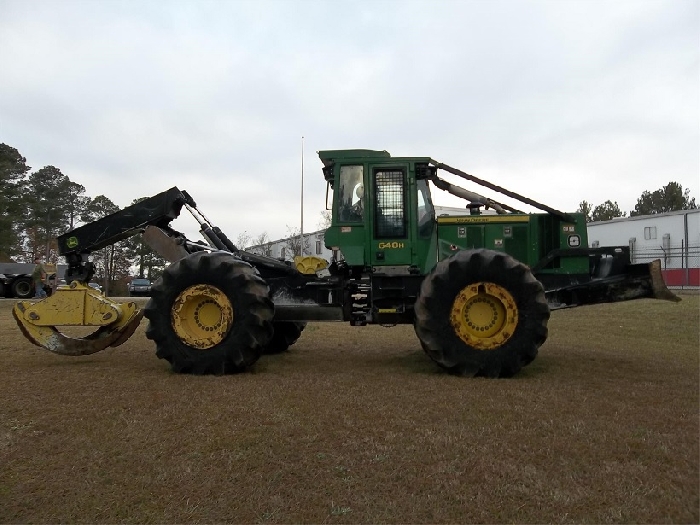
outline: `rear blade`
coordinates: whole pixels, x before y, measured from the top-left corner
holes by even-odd
[[[680,302],[682,299],[669,290],[666,285],[661,270],[661,261],[658,259],[648,264],[649,272],[651,280],[653,293],[653,298],[672,301],[675,302]]]
[[[661,264],[658,259],[650,263],[632,264],[625,265],[623,272],[601,278],[595,278],[585,283],[566,286],[546,291],[546,296],[551,310],[601,303],[618,302],[646,298],[652,298],[677,302],[682,300],[666,287],[661,270]]]

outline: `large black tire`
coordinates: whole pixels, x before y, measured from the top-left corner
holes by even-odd
[[[11,289],[12,295],[17,298],[22,299],[26,299],[34,297],[35,293],[35,288],[34,283],[31,278],[27,277],[19,277],[12,282]]]
[[[198,252],[174,263],[167,268],[160,279],[152,286],[150,299],[146,306],[144,315],[150,322],[145,334],[157,344],[157,356],[170,362],[173,371],[180,373],[205,374],[221,374],[241,372],[256,362],[272,335],[272,320],[275,308],[269,297],[269,288],[253,267],[229,254],[221,252]]]
[[[302,322],[284,321],[278,321],[273,323],[274,332],[273,336],[263,350],[263,354],[269,355],[278,354],[284,352],[297,341],[305,327],[306,323]]]
[[[437,363],[450,372],[465,376],[510,377],[532,361],[547,337],[547,324],[550,314],[542,284],[533,276],[528,267],[504,253],[483,249],[461,251],[437,264],[424,280],[415,307],[415,330],[426,353]]]

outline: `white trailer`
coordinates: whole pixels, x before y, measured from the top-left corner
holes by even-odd
[[[631,262],[636,263],[649,262],[659,258],[662,263],[662,272],[668,286],[700,287],[700,209],[675,211],[661,214],[619,218],[608,221],[592,222],[587,225],[589,243],[591,247],[597,247],[627,245],[630,247]]]

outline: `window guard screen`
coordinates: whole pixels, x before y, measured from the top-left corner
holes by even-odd
[[[375,203],[375,238],[406,238],[404,182],[404,174],[402,170],[382,170],[376,171],[374,181],[376,198]]]

